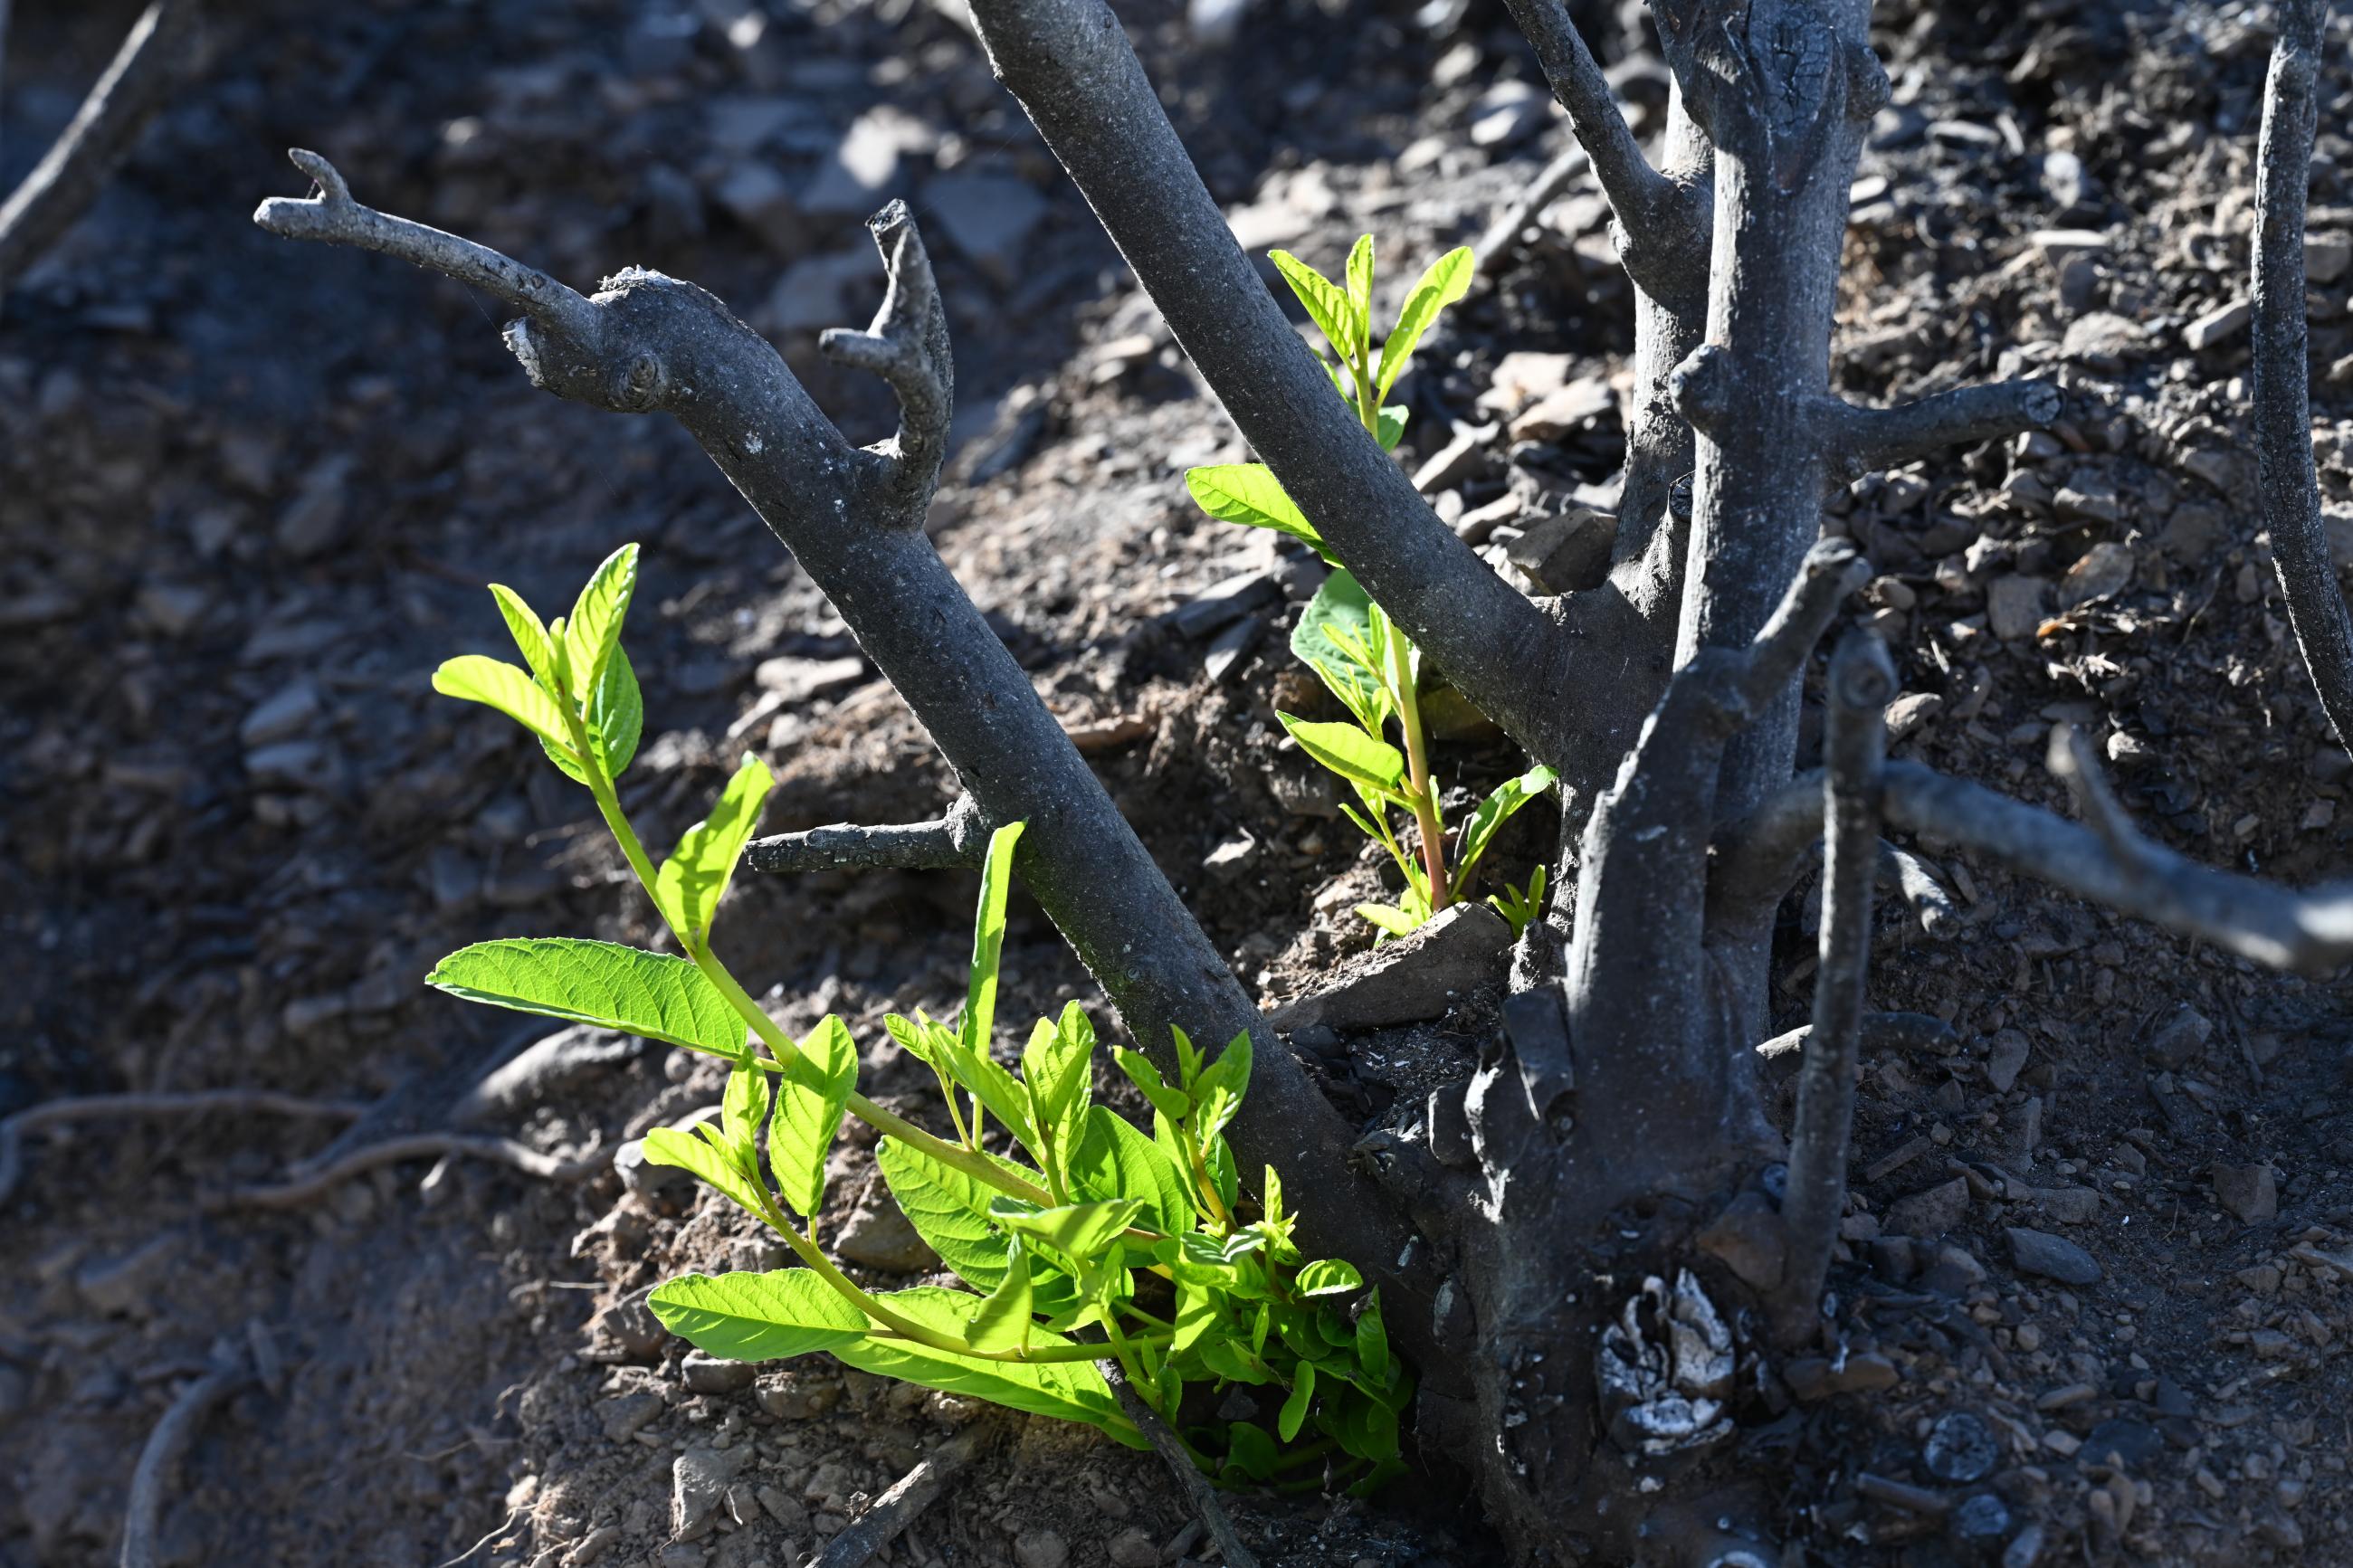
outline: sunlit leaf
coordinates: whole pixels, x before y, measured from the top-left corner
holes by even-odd
[[[1282,276],[1343,362],[1354,363],[1363,353],[1363,342],[1356,331],[1355,318],[1346,291],[1287,251],[1278,249],[1269,252]]]
[[[1376,382],[1376,396],[1385,398],[1402,373],[1420,338],[1443,310],[1467,293],[1475,266],[1472,250],[1464,246],[1446,254],[1431,264],[1409,292],[1396,327],[1384,345]]]
[[[813,1271],[804,1268],[759,1273],[733,1272],[714,1277],[692,1273],[659,1285],[647,1296],[648,1306],[665,1326],[710,1355],[729,1360],[753,1362],[783,1359],[817,1351],[835,1350],[861,1339],[871,1326],[862,1312]]]
[[[1406,759],[1398,749],[1353,723],[1305,721],[1278,711],[1277,716],[1285,730],[1312,759],[1340,776],[1386,796],[1400,796],[1406,789]]]
[[[459,950],[444,958],[426,978],[426,984],[470,1000],[611,1029],[738,1060],[745,1051],[745,1024],[716,986],[688,960],[610,943],[579,939],[523,938],[493,940]]]
[[[445,661],[434,673],[431,685],[438,693],[493,707],[525,726],[553,749],[571,755],[572,742],[564,715],[549,694],[539,687],[525,669],[480,655],[463,655]]]
[[[697,940],[708,932],[719,903],[754,830],[775,779],[765,763],[747,752],[709,816],[687,828],[658,873],[655,895],[659,908],[675,929]]]
[[[781,1077],[768,1137],[769,1166],[784,1202],[803,1217],[814,1216],[822,1206],[826,1161],[849,1094],[854,1090],[859,1063],[856,1047],[847,1026],[837,1016],[828,1016],[799,1042],[797,1058]]]
[[[1259,463],[1201,466],[1186,470],[1185,480],[1188,492],[1206,513],[1219,520],[1275,530],[1322,552],[1325,549],[1320,535],[1284,491],[1270,468]]]

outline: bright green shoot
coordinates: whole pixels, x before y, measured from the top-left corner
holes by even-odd
[[[1341,564],[1263,464],[1238,464],[1188,469],[1187,489],[1209,516],[1282,531],[1314,548],[1336,567],[1307,607],[1290,641],[1293,653],[1313,668],[1351,716],[1348,722],[1312,722],[1277,714],[1290,736],[1307,754],[1347,783],[1357,800],[1341,810],[1391,857],[1407,884],[1397,905],[1358,904],[1356,913],[1387,935],[1404,935],[1466,895],[1478,863],[1505,819],[1556,782],[1552,770],[1540,766],[1496,789],[1478,806],[1450,850],[1419,705],[1421,654]],[[1324,364],[1337,392],[1386,451],[1400,440],[1409,413],[1403,405],[1382,406],[1426,330],[1469,288],[1474,261],[1468,247],[1455,249],[1433,263],[1410,291],[1395,326],[1377,349],[1370,338],[1375,242],[1366,234],[1351,248],[1342,283],[1335,283],[1286,251],[1270,253],[1282,275],[1322,332],[1338,363]],[[1542,903],[1543,870],[1538,867],[1525,891],[1488,900],[1520,932]],[[1409,817],[1418,847],[1409,853],[1391,812]]]
[[[1252,1042],[1242,1034],[1211,1060],[1174,1030],[1175,1080],[1130,1049],[1113,1058],[1154,1110],[1151,1137],[1093,1100],[1094,1028],[1076,1002],[1034,1025],[1014,1071],[992,1051],[1000,964],[1019,822],[994,833],[984,863],[966,999],[955,1024],[890,1016],[888,1034],[934,1070],[955,1139],[935,1137],[857,1092],[858,1048],[844,1022],[829,1016],[797,1043],[783,1034],[712,951],[711,928],[773,783],[767,766],[747,754],[711,813],[656,867],[620,805],[617,785],[642,731],[642,701],[618,637],[636,581],[636,549],[625,546],[601,567],[568,618],[547,626],[511,590],[491,589],[526,667],[469,655],[436,672],[436,689],[499,709],[533,731],[565,774],[586,787],[683,956],[575,939],[506,939],[472,945],[441,961],[427,983],[470,1000],[625,1031],[722,1058],[732,1064],[717,1122],[649,1133],[647,1158],[689,1171],[778,1234],[803,1268],[673,1279],[649,1294],[658,1318],[708,1354],[758,1362],[823,1351],[860,1370],[1097,1427],[1131,1447],[1145,1444],[1095,1364],[1112,1359],[1203,1467],[1230,1484],[1374,1486],[1398,1469],[1398,1416],[1411,1391],[1388,1352],[1377,1300],[1348,1263],[1302,1258],[1271,1168],[1251,1218],[1224,1134],[1248,1088]],[[883,1132],[875,1158],[899,1206],[962,1284],[871,1293],[840,1271],[818,1245],[828,1159],[845,1113]],[[1253,1394],[1251,1418],[1205,1420],[1236,1384]]]

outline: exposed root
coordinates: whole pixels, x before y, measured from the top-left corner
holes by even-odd
[[[860,1568],[879,1553],[922,1514],[968,1466],[986,1442],[986,1430],[977,1426],[961,1433],[930,1453],[877,1499],[862,1513],[832,1540],[809,1568]]]
[[[419,1133],[385,1140],[355,1151],[314,1172],[286,1183],[243,1187],[206,1199],[204,1206],[210,1211],[238,1207],[294,1208],[313,1201],[347,1179],[383,1165],[417,1158],[462,1156],[487,1159],[546,1181],[569,1182],[585,1179],[609,1166],[609,1157],[594,1145],[585,1153],[569,1159],[548,1154],[510,1139],[443,1133]]]
[[[120,1560],[121,1568],[157,1568],[157,1544],[166,1487],[185,1448],[213,1405],[245,1384],[251,1374],[242,1357],[227,1353],[204,1375],[185,1387],[154,1426],[142,1450],[132,1476]]]
[[[1166,1464],[1179,1489],[1219,1551],[1226,1568],[1259,1568],[1258,1558],[1244,1546],[1215,1491],[1165,1421],[1138,1395],[1116,1362],[1107,1360],[1097,1364],[1130,1420],[1140,1429]]]
[[[35,1106],[0,1121],[0,1203],[7,1202],[22,1174],[22,1135],[44,1127],[97,1119],[220,1113],[267,1114],[351,1121],[364,1113],[366,1106],[351,1102],[320,1101],[269,1090],[223,1089],[181,1093],[134,1093],[61,1098]]]

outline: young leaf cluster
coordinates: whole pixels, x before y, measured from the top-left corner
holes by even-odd
[[[994,833],[986,856],[965,1005],[954,1023],[892,1015],[887,1033],[935,1074],[954,1139],[927,1132],[858,1093],[859,1051],[847,1025],[830,1016],[797,1042],[766,1016],[711,949],[710,929],[773,783],[766,765],[747,755],[710,813],[656,866],[620,805],[617,784],[642,729],[642,704],[618,638],[637,575],[634,545],[601,566],[569,618],[546,626],[512,590],[492,588],[526,668],[470,655],[442,666],[436,689],[500,709],[537,735],[558,767],[586,788],[683,956],[574,939],[503,939],[469,946],[441,961],[427,983],[470,1000],[638,1034],[732,1063],[718,1120],[647,1134],[647,1158],[689,1171],[778,1234],[802,1268],[672,1279],[648,1299],[660,1321],[710,1354],[757,1362],[822,1351],[862,1370],[1096,1427],[1134,1447],[1145,1443],[1096,1365],[1113,1359],[1204,1468],[1233,1484],[1376,1484],[1398,1468],[1398,1415],[1410,1394],[1405,1372],[1389,1355],[1377,1298],[1347,1262],[1303,1258],[1271,1167],[1254,1206],[1244,1198],[1225,1133],[1249,1087],[1251,1039],[1240,1035],[1212,1060],[1176,1032],[1176,1079],[1166,1080],[1140,1053],[1118,1048],[1113,1058],[1153,1110],[1150,1136],[1094,1100],[1095,1030],[1077,1003],[1034,1025],[1015,1070],[991,1051],[1009,889],[1021,824]],[[892,1198],[963,1286],[869,1292],[844,1275],[818,1245],[828,1159],[846,1113],[883,1132],[875,1155]],[[1233,1417],[1236,1387],[1251,1414]]]
[[[1319,551],[1335,568],[1303,612],[1290,641],[1293,653],[1312,668],[1350,716],[1346,721],[1311,721],[1278,713],[1288,734],[1311,758],[1346,782],[1357,800],[1341,810],[1392,858],[1406,883],[1397,904],[1358,904],[1356,912],[1388,935],[1404,935],[1467,894],[1479,862],[1505,820],[1556,782],[1552,769],[1539,766],[1499,787],[1482,803],[1449,848],[1440,803],[1429,767],[1427,734],[1419,705],[1421,654],[1342,565],[1263,464],[1194,468],[1185,475],[1188,491],[1209,516],[1284,532]],[[1471,249],[1461,247],[1434,262],[1413,287],[1387,341],[1377,348],[1370,338],[1374,243],[1366,234],[1351,248],[1343,283],[1332,281],[1285,250],[1271,252],[1279,271],[1326,340],[1335,360],[1323,362],[1336,391],[1386,450],[1393,449],[1405,429],[1407,408],[1382,405],[1425,331],[1469,289],[1473,263]],[[1543,906],[1544,868],[1536,867],[1527,885],[1488,899],[1519,932]],[[1409,854],[1391,811],[1411,817],[1419,852]]]

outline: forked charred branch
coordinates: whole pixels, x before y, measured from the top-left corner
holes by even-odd
[[[1009,653],[936,553],[920,525],[934,481],[950,394],[947,343],[926,261],[904,209],[885,210],[873,226],[892,280],[883,310],[869,332],[834,341],[837,355],[881,374],[902,398],[900,437],[873,450],[852,447],[809,398],[774,348],[701,288],[649,270],[625,269],[590,299],[481,246],[361,206],[324,159],[299,156],[322,195],[263,203],[256,221],[274,233],[369,248],[482,286],[525,313],[506,338],[538,386],[614,413],[669,412],[689,430],[829,598],[865,653],[923,722],[986,822],[1028,821],[1015,869],[1109,995],[1140,1047],[1174,1072],[1172,1025],[1206,1042],[1256,1033],[1251,1089],[1229,1133],[1248,1171],[1266,1163],[1320,1174],[1300,1191],[1303,1245],[1356,1259],[1386,1288],[1401,1337],[1413,1345],[1428,1318],[1427,1250],[1409,1265],[1409,1231],[1345,1162],[1350,1138],[1340,1118],[1279,1043]]]
[[[1803,1047],[1783,1214],[1788,1235],[1788,1263],[1775,1312],[1779,1338],[1786,1343],[1801,1342],[1814,1321],[1844,1207],[1859,1038],[1872,943],[1873,894],[1877,877],[1885,739],[1883,709],[1896,689],[1893,663],[1877,637],[1860,630],[1847,635],[1831,659],[1827,686],[1823,810],[1827,852],[1812,1027]]]
[[[1184,149],[1118,20],[1103,0],[976,0],[972,15],[997,76],[1018,100],[1224,408],[1293,500],[1371,595],[1466,697],[1540,760],[1566,769],[1574,733],[1555,694],[1573,681],[1574,646],[1547,614],[1492,572],[1436,515],[1344,402],[1260,279]]]
[[[2309,173],[2316,132],[2316,81],[2327,9],[2325,0],[2283,0],[2276,11],[2279,32],[2269,67],[2257,161],[2256,218],[2252,266],[2253,432],[2260,500],[2288,614],[2304,662],[2339,742],[2353,745],[2353,622],[2340,590],[2321,511],[2311,437],[2305,243]]]
[[[1570,18],[1564,0],[1507,0],[1514,17],[1534,47],[1546,77],[1609,200],[1619,232],[1620,260],[1638,288],[1675,312],[1696,317],[1705,310],[1710,247],[1710,199],[1704,183],[1672,178],[1652,166],[1618,108],[1604,74]]]

